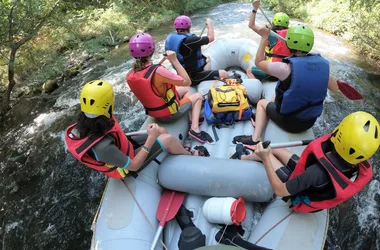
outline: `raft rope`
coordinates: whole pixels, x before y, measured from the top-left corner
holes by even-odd
[[[149,220],[147,216],[140,205],[136,198],[127,185],[124,181],[125,180],[120,179],[129,192],[136,203],[139,209],[143,215],[145,219],[148,223],[151,229],[154,233],[156,232],[153,226]],[[162,240],[161,238],[160,241],[160,242],[165,250],[168,250],[167,246],[165,244]]]
[[[226,225],[218,242],[218,245],[220,243],[223,237],[223,236],[225,233],[228,226],[227,223]],[[234,212],[230,215],[231,219],[234,215],[236,211],[237,210],[233,211]],[[236,236],[234,236],[231,242],[233,245],[238,246],[236,244],[232,242],[233,240]]]
[[[293,209],[291,212],[278,222],[274,225],[266,232],[253,244],[256,244],[262,240],[265,236],[277,226],[290,216],[294,211]]]

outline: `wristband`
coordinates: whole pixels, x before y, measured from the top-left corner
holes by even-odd
[[[257,10],[253,9],[252,12],[253,13],[257,13]]]
[[[142,146],[142,150],[146,152],[148,155],[150,153],[150,149],[148,147],[144,146]]]

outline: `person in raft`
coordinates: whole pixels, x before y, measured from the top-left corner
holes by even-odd
[[[144,107],[147,115],[157,118],[163,122],[168,122],[177,120],[185,114],[191,109],[191,127],[188,133],[191,137],[202,143],[206,142],[211,138],[209,134],[200,130],[199,126],[200,118],[200,114],[202,103],[202,95],[199,93],[190,93],[190,86],[191,82],[187,73],[177,59],[175,52],[166,50],[167,58],[176,68],[178,75],[163,66],[159,64],[153,65],[151,58],[155,50],[155,42],[153,37],[147,33],[137,33],[129,40],[129,49],[132,56],[136,59],[132,70],[127,73],[126,80],[131,90]]]
[[[299,157],[285,149],[275,149],[271,150],[270,146],[264,150],[262,143],[257,144],[255,153],[250,155],[251,159],[263,161],[263,163],[271,185],[276,195],[285,197],[285,201],[291,199],[291,208],[296,211],[303,212],[314,212],[323,209],[329,209],[343,202],[351,197],[365,187],[367,183],[371,180],[373,168],[368,159],[375,154],[380,145],[380,128],[379,123],[370,113],[359,111],[346,116],[342,121],[332,132],[314,140],[308,145]]]
[[[201,49],[201,45],[206,45],[214,41],[214,31],[212,19],[207,18],[205,22],[207,26],[207,36],[200,37],[194,34],[190,33],[190,30],[192,23],[191,19],[187,16],[182,15],[177,17],[174,22],[174,26],[177,32],[169,34],[165,43],[165,49],[175,51],[177,55],[178,60],[188,73],[192,82],[192,86],[196,86],[200,84],[200,82],[207,80],[215,80],[215,77],[220,78],[229,78],[229,74],[224,70],[211,70],[211,63],[210,58],[203,55]],[[173,65],[177,71],[177,66]]]
[[[284,41],[282,41],[274,36],[269,35],[268,40],[267,39],[264,53],[266,57],[266,61],[271,62],[282,62],[282,59],[286,57],[291,56],[291,53]],[[272,30],[281,36],[285,38],[288,29],[289,23],[289,16],[286,14],[281,12],[275,14],[272,20]],[[249,66],[246,71],[248,78],[256,78],[261,81],[267,79],[272,76],[255,66]],[[255,24],[256,14],[259,8],[260,4],[260,0],[256,0],[252,2],[253,9],[250,15],[249,26],[253,31],[260,35],[259,30],[261,27]]]
[[[194,155],[205,155],[204,146],[198,146],[198,150],[189,152],[180,144],[176,140],[172,135],[168,134],[164,128],[160,127],[155,123],[148,125],[147,132],[147,138],[143,146],[135,149],[126,135],[113,115],[114,107],[114,94],[112,86],[108,82],[101,80],[94,80],[85,84],[81,91],[80,100],[81,112],[79,113],[77,122],[69,126],[65,134],[65,141],[69,151],[76,159],[85,165],[98,171],[112,178],[124,178],[131,171],[137,171],[144,165],[146,160],[159,151],[166,151],[171,154]]]
[[[312,30],[307,25],[299,24],[289,28],[286,37],[287,45],[293,55],[282,60],[284,62],[270,62],[265,59],[264,50],[270,29],[263,27],[259,31],[262,35],[260,44],[256,55],[255,62],[258,68],[267,73],[279,79],[275,90],[275,94],[271,101],[263,99],[257,103],[256,124],[253,136],[249,135],[237,136],[233,138],[233,143],[241,143],[251,145],[256,145],[259,141],[267,122],[267,116],[281,128],[287,132],[292,133],[299,133],[311,128],[322,113],[324,100],[327,94],[327,88],[334,92],[339,90],[336,80],[330,76],[329,62],[318,54],[309,53],[313,46],[314,42],[314,35]]]

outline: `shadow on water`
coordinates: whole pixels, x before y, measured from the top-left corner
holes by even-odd
[[[88,249],[91,241],[91,224],[102,194],[106,181],[105,177],[77,163],[71,155],[67,154],[62,137],[63,130],[75,120],[75,116],[79,109],[78,95],[84,83],[93,79],[105,79],[113,84],[116,94],[116,108],[115,115],[126,132],[138,129],[144,121],[145,114],[141,105],[130,92],[125,82],[125,76],[132,64],[129,55],[127,46],[122,46],[112,52],[112,57],[107,61],[103,61],[89,67],[74,78],[66,82],[50,96],[45,98],[25,99],[16,104],[11,114],[5,119],[4,126],[1,130],[0,165],[1,206],[0,211],[0,249]],[[351,47],[339,39],[324,32],[315,30],[316,36],[314,52],[320,53],[330,61],[332,74],[337,78],[348,82],[360,91],[365,98],[361,101],[351,101],[338,94],[329,93],[325,103],[324,112],[313,129],[316,136],[329,132],[347,115],[353,111],[364,110],[372,113],[380,121],[380,71],[372,68],[361,56],[354,53]],[[380,250],[380,238],[380,178],[379,174],[380,156],[378,152],[372,160],[375,167],[374,179],[359,195],[330,211],[330,226],[325,249],[332,250],[354,249]],[[251,4],[229,3],[199,12],[192,16],[193,22],[192,32],[198,35],[203,27],[205,18],[209,17],[213,19],[216,39],[231,38],[251,38],[257,46],[260,38],[247,27],[251,8]],[[150,32],[156,37],[157,45],[154,61],[158,62],[162,57],[164,50],[163,38],[172,30],[172,24],[168,23]],[[266,19],[258,12],[257,23],[264,24]],[[267,12],[271,18],[273,13]],[[300,21],[294,20],[292,24]]]

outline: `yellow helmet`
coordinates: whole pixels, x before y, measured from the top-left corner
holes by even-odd
[[[380,143],[380,127],[378,121],[370,113],[359,111],[351,114],[344,118],[340,124],[334,129],[331,140],[334,145],[337,152],[344,160],[352,164],[357,164],[370,158],[378,150]]]
[[[114,110],[114,94],[113,89],[111,84],[105,81],[101,80],[96,80],[88,82],[84,85],[81,91],[80,97],[81,111],[85,113],[86,117],[93,118],[103,115],[105,116],[110,119]]]

